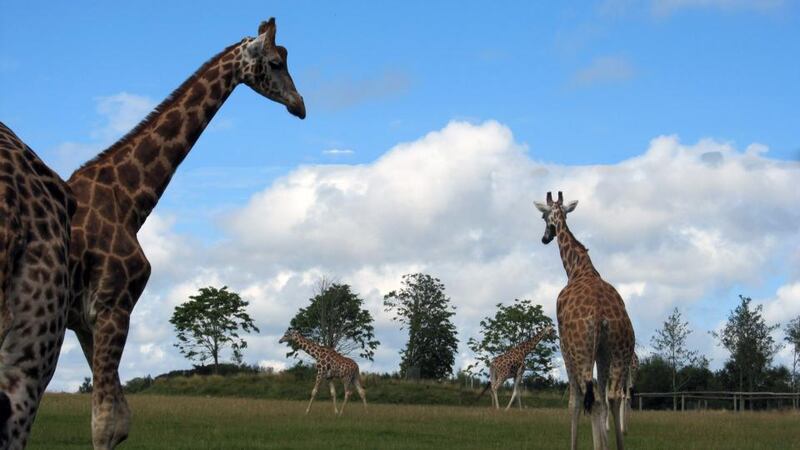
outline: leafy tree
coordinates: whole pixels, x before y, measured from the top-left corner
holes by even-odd
[[[741,302],[729,315],[727,323],[721,332],[710,332],[713,336],[719,340],[719,344],[730,352],[730,358],[732,374],[738,379],[738,389],[742,391],[746,389],[752,392],[760,388],[770,364],[780,345],[775,343],[770,333],[777,328],[778,324],[768,325],[762,315],[762,305],[751,307],[751,298],[739,295]]]
[[[450,375],[454,364],[458,343],[456,328],[451,320],[455,310],[444,292],[445,288],[439,279],[426,274],[417,273],[404,275],[402,281],[403,287],[398,291],[392,291],[384,296],[385,311],[394,311],[395,315],[393,319],[408,329],[409,337],[407,344],[401,352],[401,374],[407,378],[442,379]]]
[[[678,309],[676,307],[664,323],[662,328],[656,331],[655,335],[651,339],[651,344],[658,355],[669,365],[671,373],[671,382],[672,392],[676,392],[680,388],[686,383],[687,379],[678,381],[678,374],[681,369],[694,363],[697,357],[697,352],[686,349],[686,339],[692,331],[689,329],[688,321],[684,322]],[[677,410],[677,397],[673,395],[673,408]]]
[[[791,372],[791,386],[793,392],[798,392],[798,385],[800,382],[800,378],[798,372],[798,366],[800,366],[800,315],[787,324],[784,330],[786,334],[784,339],[788,344],[792,346],[792,354],[793,356]]]
[[[84,379],[83,383],[79,386],[78,391],[78,393],[86,394],[88,393],[92,393],[93,390],[92,379],[88,377],[84,377]]]
[[[363,309],[363,300],[346,284],[332,283],[323,278],[319,283],[316,294],[313,298],[309,299],[310,304],[306,307],[300,309],[290,323],[291,327],[318,344],[332,348],[343,354],[351,354],[357,351],[359,356],[369,360],[373,360],[375,350],[380,343],[376,340],[374,335],[373,318],[368,310]],[[298,356],[297,349],[293,347],[287,356]]]
[[[486,375],[492,359],[536,335],[540,330],[549,325],[553,325],[553,321],[543,313],[541,305],[534,305],[531,300],[523,299],[515,299],[513,304],[506,306],[499,302],[494,317],[486,317],[480,321],[482,339],[470,338],[467,344],[471,351],[476,354],[476,358],[481,364],[470,365],[466,370],[479,374]],[[533,373],[535,377],[543,378],[554,368],[552,357],[558,350],[555,333],[544,337],[532,352],[526,358],[525,367]]]
[[[187,359],[203,362],[212,360],[216,374],[221,353],[226,347],[230,346],[234,361],[242,361],[241,351],[247,347],[247,343],[238,333],[260,332],[245,310],[248,305],[237,293],[229,291],[226,285],[219,289],[211,286],[199,289],[199,294],[190,297],[189,301],[177,306],[170,320],[176,330],[178,341],[175,345]]]

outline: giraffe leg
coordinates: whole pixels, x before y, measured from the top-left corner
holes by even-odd
[[[499,410],[500,409],[498,395],[498,390],[496,385],[492,382],[491,388],[492,394],[492,402],[494,407]]]
[[[524,373],[524,368],[521,368],[518,377],[517,385],[520,386],[521,381]],[[521,396],[522,398],[521,392],[518,391],[517,400],[519,409],[522,410],[522,409]]]
[[[336,401],[336,394],[335,387],[332,379],[328,381],[334,408],[335,415],[339,413],[338,412]]]
[[[319,386],[322,379],[322,375],[318,372],[316,378],[314,386],[312,390],[311,397],[305,413],[305,415],[309,413],[313,402],[318,391]]]
[[[571,442],[570,446],[571,450],[577,450],[578,424],[582,405],[578,397],[581,391],[570,376],[570,391],[569,406],[571,410]]]
[[[352,380],[348,381],[346,381],[342,384],[344,384],[344,392],[345,390],[344,399],[339,413],[340,417],[343,413],[346,404],[349,398],[352,393]]]
[[[513,390],[512,391],[512,395],[508,404],[505,409],[506,411],[510,408],[518,394],[518,387],[521,376],[518,373],[514,380]]]
[[[354,383],[357,391],[363,403],[365,410],[367,407],[366,395],[365,390],[361,385],[359,378],[356,378],[355,382]]]
[[[103,450],[112,449],[127,438],[130,422],[131,413],[124,396],[119,378],[118,369],[128,331],[128,311],[121,311],[106,310],[98,314],[96,325],[96,330],[93,341],[93,356],[92,429],[93,445],[96,450]]]

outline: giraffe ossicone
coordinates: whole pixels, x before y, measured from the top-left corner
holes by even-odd
[[[276,23],[271,19],[260,24],[257,37],[247,37],[221,51],[198,69],[129,133],[74,172],[68,182],[76,197],[78,207],[72,223],[71,261],[73,301],[68,315],[68,327],[75,331],[93,375],[92,412],[92,436],[94,449],[112,449],[128,436],[130,412],[120,384],[118,369],[127,337],[131,313],[150,276],[150,265],[137,239],[137,233],[157,203],[177,169],[213,117],[238,84],[244,84],[263,96],[284,105],[290,113],[302,119],[306,114],[303,98],[297,91],[288,70],[288,51],[275,43]]]
[[[334,408],[334,413],[341,415],[353,389],[357,390],[365,409],[367,406],[365,389],[361,386],[360,372],[358,364],[350,358],[344,356],[332,349],[318,344],[303,336],[296,330],[290,328],[279,341],[279,343],[292,343],[304,351],[315,360],[317,372],[309,403],[304,413],[309,413],[320,384],[323,379],[328,381]],[[344,386],[345,394],[341,410],[337,409],[334,379],[340,379]]]
[[[569,281],[557,297],[557,317],[561,350],[569,378],[571,419],[571,449],[577,449],[577,427],[582,402],[584,410],[591,415],[593,440],[596,449],[608,449],[608,438],[605,427],[609,404],[613,416],[617,448],[624,448],[620,411],[629,376],[635,340],[633,328],[622,299],[614,287],[603,279],[592,263],[587,250],[574,236],[567,226],[566,215],[576,209],[577,200],[565,205],[562,192],[558,192],[558,199],[553,201],[552,194],[547,192],[546,203],[534,202],[536,207],[541,213],[546,225],[542,241],[545,245],[557,237],[560,255]],[[595,364],[597,368],[597,380],[592,379]]]

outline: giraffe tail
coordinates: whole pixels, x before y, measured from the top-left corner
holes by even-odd
[[[488,381],[485,386],[478,396],[473,400],[473,403],[477,402],[486,392],[491,386],[491,381]]]
[[[584,398],[584,410],[586,414],[590,414],[593,406],[594,400],[594,394],[593,383],[590,379],[590,381],[586,381],[586,392]]]

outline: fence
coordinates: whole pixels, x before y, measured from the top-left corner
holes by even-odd
[[[740,392],[718,391],[681,391],[679,392],[663,392],[635,393],[634,398],[638,399],[638,409],[643,410],[643,398],[669,398],[680,399],[680,410],[685,412],[687,405],[687,400],[695,402],[695,409],[708,409],[708,401],[711,400],[731,404],[734,411],[745,411],[746,401],[750,404],[752,410],[754,401],[766,401],[767,405],[771,403],[780,407],[787,407],[784,402],[790,400],[792,409],[800,409],[800,393],[795,393],[785,392],[781,393],[769,392]],[[673,409],[677,410],[678,401],[673,401]]]

